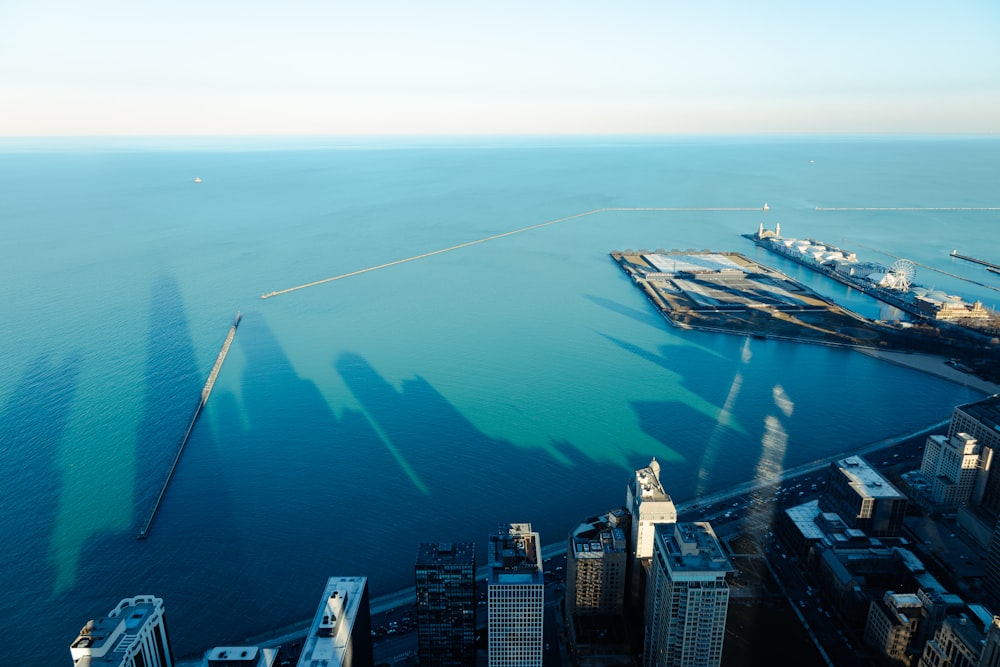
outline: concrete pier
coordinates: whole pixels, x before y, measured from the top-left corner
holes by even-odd
[[[227,355],[242,317],[242,313],[238,312],[228,333],[210,373],[208,379],[201,392],[200,398],[169,468],[156,500],[145,523],[138,534],[136,539],[145,539],[149,531],[172,477],[177,464],[190,437],[194,427],[209,397],[219,373]]]
[[[950,256],[984,266],[994,272],[1000,271],[1000,265],[973,257],[960,254],[954,249],[950,254]]]

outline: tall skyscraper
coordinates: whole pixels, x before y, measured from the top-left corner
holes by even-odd
[[[416,603],[416,615],[418,634],[418,652],[421,664],[442,667],[474,667],[476,659],[475,638],[476,623],[475,576],[475,545],[471,543],[424,543],[419,546],[415,567]]]
[[[826,491],[819,501],[819,507],[825,512],[836,512],[849,527],[862,530],[870,537],[892,537],[900,534],[907,506],[907,499],[884,477],[860,457],[851,456],[831,463]]]
[[[530,523],[500,524],[497,533],[489,535],[488,548],[488,623],[489,643],[488,647],[489,667],[542,667],[543,649],[544,584],[539,534],[533,531]]]
[[[659,463],[654,457],[647,467],[635,470],[627,485],[626,508],[631,516],[630,548],[632,557],[629,566],[629,584],[631,602],[634,607],[640,607],[642,598],[645,591],[644,568],[653,554],[654,534],[654,525],[662,523],[675,523],[677,519],[677,511],[672,499],[666,492],[661,482]]]
[[[312,624],[306,637],[297,667],[374,667],[369,599],[366,577],[330,577],[328,581]]]
[[[82,629],[70,648],[74,665],[90,667],[173,667],[173,660],[165,622],[163,600],[150,595],[141,595],[131,598],[124,599],[104,617],[89,621]]]
[[[653,555],[654,525],[660,523],[676,523],[677,513],[675,505],[661,483],[659,462],[653,457],[649,466],[636,470],[627,487],[626,507],[632,517],[631,531],[633,553],[637,559],[649,558]]]
[[[566,594],[566,612],[568,616],[583,615],[599,615],[620,616],[624,610],[626,575],[628,552],[626,538],[630,516],[624,509],[618,509],[603,515],[589,518],[579,524],[570,534],[568,540]]]
[[[734,570],[709,523],[657,524],[654,530],[654,552],[651,564],[645,606],[645,624],[644,667],[714,667],[721,663],[729,594],[729,587],[725,577]]]
[[[1000,395],[995,395],[984,400],[959,406],[954,409],[947,434],[949,438],[962,433],[976,440],[981,449],[980,458],[981,477],[977,480],[972,503],[982,505],[994,515],[1000,514],[1000,474],[995,457],[1000,447]]]

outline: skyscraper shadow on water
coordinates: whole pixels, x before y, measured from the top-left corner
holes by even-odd
[[[45,549],[51,542],[59,507],[63,471],[59,468],[58,457],[79,380],[82,362],[80,354],[76,352],[57,362],[47,354],[38,355],[27,367],[0,412],[0,536],[0,586],[10,594],[0,596],[0,620],[8,631],[37,625],[39,609],[51,595],[56,575],[55,568],[45,557]],[[25,650],[21,642],[8,642],[0,647],[0,664],[16,664],[15,656],[6,652]]]
[[[668,447],[675,455],[664,464],[664,479],[670,493],[678,500],[693,499],[704,484],[722,473],[740,475],[734,459],[743,459],[752,468],[760,451],[760,446],[735,452],[729,445],[738,442],[745,444],[746,435],[732,416],[724,413],[728,392],[732,391],[734,382],[739,382],[739,363],[730,361],[710,350],[694,345],[679,347],[663,346],[654,351],[610,335],[604,335],[612,343],[667,372],[663,382],[675,384],[677,399],[668,401],[637,400],[630,402],[641,429],[652,438]],[[700,377],[685,377],[685,370],[697,369]],[[735,338],[732,344],[740,343]]]
[[[603,297],[592,295],[585,295],[586,298],[593,303],[612,312],[623,315],[633,320],[646,325],[663,327],[664,323],[661,317],[655,314],[652,310],[648,310],[633,308],[619,302]]]
[[[80,617],[59,618],[77,629],[89,618],[104,614],[123,598],[139,594],[153,594],[165,600],[174,651],[199,645],[202,630],[197,624],[212,626],[219,609],[204,606],[204,595],[213,593],[211,582],[225,580],[226,573],[242,571],[240,548],[234,548],[238,537],[227,522],[215,520],[232,514],[233,499],[224,484],[192,488],[192,473],[218,467],[218,442],[204,418],[197,423],[179,461],[145,540],[135,539],[151,513],[199,401],[201,389],[210,369],[199,367],[180,289],[175,279],[165,275],[152,284],[148,306],[149,331],[135,439],[132,475],[132,521],[128,532],[101,532],[91,537],[84,550],[74,588],[66,594],[87,606]],[[60,638],[58,655],[63,659],[74,630],[55,635]],[[210,532],[195,524],[199,518],[212,523]],[[94,498],[94,512],[100,512],[100,498]],[[212,510],[197,512],[191,505]]]
[[[565,517],[576,518],[582,514],[604,511],[612,507],[592,507],[595,488],[616,506],[623,492],[625,470],[614,464],[586,459],[572,443],[553,440],[549,449],[524,446],[483,433],[425,378],[418,376],[403,380],[398,390],[384,378],[361,356],[344,352],[334,366],[396,455],[397,487],[410,487],[406,494],[415,502],[413,516],[442,517],[442,524],[425,533],[427,539],[482,541],[497,522],[530,520],[544,531],[543,540],[547,543],[562,541],[569,527]],[[461,517],[461,526],[447,524],[454,517]],[[516,433],[516,424],[507,424],[510,429]],[[399,474],[404,466],[410,472]],[[545,488],[559,491],[546,493]]]
[[[313,614],[317,592],[330,574],[367,574],[374,596],[413,584],[410,557],[420,540],[482,541],[499,521],[531,521],[542,528],[545,543],[562,542],[571,520],[621,504],[626,470],[619,465],[583,459],[571,442],[553,442],[549,449],[529,447],[486,435],[425,379],[413,375],[398,390],[359,355],[337,351],[337,341],[331,339],[332,363],[361,407],[332,406],[314,382],[300,376],[265,319],[252,311],[244,318],[230,354],[243,360],[222,370],[241,373],[238,392],[226,391],[232,376],[219,383],[182,456],[147,540],[134,539],[185,429],[209,368],[199,368],[177,283],[165,278],[152,289],[149,312],[155,333],[148,344],[143,411],[137,429],[135,480],[148,486],[135,494],[134,531],[92,538],[81,561],[78,586],[67,595],[89,597],[86,617],[65,617],[66,628],[53,628],[53,636],[71,636],[89,616],[102,614],[124,596],[151,592],[166,599],[175,650],[183,656],[302,620]],[[52,654],[58,660],[66,655],[61,641]]]
[[[179,287],[172,277],[161,277],[152,287],[149,306],[149,332],[145,367],[142,415],[137,428],[135,479],[135,528],[137,532],[147,519],[189,422],[200,399],[200,387],[206,373],[198,369],[194,347]]]

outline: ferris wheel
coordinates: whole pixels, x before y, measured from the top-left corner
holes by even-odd
[[[904,292],[908,291],[913,281],[916,271],[916,266],[912,261],[905,259],[899,259],[892,264],[888,269],[883,280],[883,284],[886,288]]]

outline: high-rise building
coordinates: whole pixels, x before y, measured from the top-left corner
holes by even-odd
[[[1000,617],[994,616],[991,623],[987,629],[986,636],[979,661],[977,667],[1000,667]]]
[[[653,555],[654,525],[660,523],[676,523],[677,513],[675,505],[661,483],[659,463],[654,457],[646,468],[636,469],[627,487],[626,507],[632,517],[631,534],[631,547],[636,558],[649,558]]]
[[[654,457],[647,467],[635,470],[627,485],[626,508],[631,516],[630,548],[632,557],[629,564],[629,584],[631,603],[635,606],[640,607],[645,588],[644,575],[644,567],[652,556],[654,540],[654,526],[661,523],[675,523],[677,519],[677,511],[672,499],[666,492],[661,482],[659,463]]]
[[[544,581],[539,534],[533,531],[530,523],[501,524],[496,533],[489,536],[488,547],[488,667],[541,667],[543,656]]]
[[[970,500],[980,467],[980,448],[976,440],[967,434],[959,433],[953,436],[932,435],[927,438],[920,472],[927,485],[928,499],[932,508],[937,511],[953,510]]]
[[[654,531],[654,552],[651,564],[645,603],[645,624],[644,667],[714,667],[721,663],[729,594],[729,587],[725,577],[734,570],[709,523],[657,524]]]
[[[994,525],[989,546],[982,581],[989,603],[1000,609],[1000,519]]]
[[[972,502],[986,508],[994,515],[1000,514],[1000,474],[995,457],[1000,447],[1000,395],[995,395],[982,401],[958,406],[954,409],[947,434],[949,438],[962,433],[976,440],[980,448],[980,478],[976,483]]]
[[[297,667],[374,667],[370,612],[367,577],[330,577],[305,640]]]
[[[860,457],[852,456],[831,463],[826,490],[819,500],[819,507],[825,512],[836,512],[849,527],[862,530],[870,537],[895,537],[900,533],[907,506],[907,498],[884,477]]]
[[[475,636],[476,625],[475,572],[475,543],[424,543],[419,546],[415,567],[416,601],[416,615],[418,635],[418,653],[421,664],[442,667],[474,667],[476,659]]]
[[[970,604],[968,613],[947,616],[937,628],[933,638],[925,643],[918,665],[920,667],[977,667],[980,661],[988,631],[995,618],[981,607]]]
[[[924,615],[922,602],[916,594],[900,594],[887,590],[882,600],[872,600],[864,632],[864,641],[871,646],[888,662],[902,666],[912,664],[914,655],[922,651],[922,647],[915,647],[913,641],[920,623]]]
[[[624,610],[626,575],[628,551],[626,538],[630,516],[624,509],[616,509],[604,515],[589,518],[580,523],[570,534],[568,540],[566,589],[566,616],[585,615],[621,615]]]
[[[629,625],[624,617],[629,553],[628,543],[630,515],[624,508],[619,508],[602,515],[587,518],[572,530],[568,537],[565,600],[567,638],[575,663],[581,667],[606,667],[632,664]]]
[[[173,667],[173,659],[165,622],[163,600],[150,595],[141,595],[131,598],[124,599],[104,617],[89,621],[82,629],[70,648],[74,665],[82,667]]]
[[[254,646],[226,646],[212,648],[206,653],[199,667],[272,667],[276,664],[278,649],[272,648],[262,648]]]

